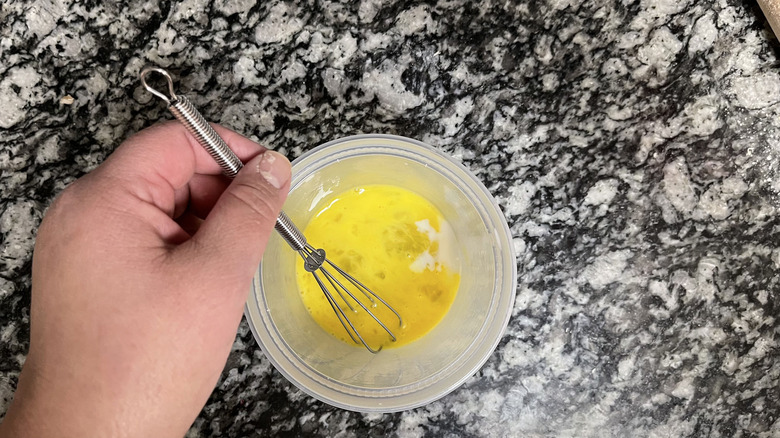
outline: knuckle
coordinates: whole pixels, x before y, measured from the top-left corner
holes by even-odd
[[[76,200],[78,196],[78,192],[80,184],[78,180],[69,185],[56,196],[54,203],[68,203]]]
[[[70,210],[72,210],[81,202],[79,192],[78,181],[68,186],[58,194],[57,194],[48,207],[46,211],[46,216],[51,217],[61,216]]]

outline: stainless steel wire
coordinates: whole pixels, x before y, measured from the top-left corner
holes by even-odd
[[[378,353],[383,347],[372,348],[361,335],[333,295],[332,289],[346,305],[351,312],[356,312],[356,308],[351,302],[355,303],[367,313],[382,329],[388,333],[392,341],[396,341],[396,336],[344,283],[356,289],[375,307],[380,303],[388,308],[398,319],[399,327],[404,325],[400,314],[384,300],[359,281],[327,259],[325,251],[314,247],[308,243],[304,235],[282,210],[276,222],[275,229],[281,236],[303,259],[305,270],[313,275],[343,327],[354,342],[361,344],[371,353]],[[232,179],[236,176],[243,166],[241,161],[186,97],[175,94],[172,77],[163,68],[151,67],[141,71],[140,76],[141,82],[148,91],[166,102],[170,111],[186,128],[210,154],[220,166],[224,175]],[[147,84],[146,78],[152,72],[162,75],[167,80],[168,96]],[[330,288],[326,284],[322,278],[326,280]]]

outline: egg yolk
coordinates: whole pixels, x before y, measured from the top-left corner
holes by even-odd
[[[311,218],[303,232],[313,247],[324,249],[329,260],[369,288],[397,311],[404,322],[400,327],[397,317],[381,303],[374,305],[354,286],[345,282],[339,275],[335,276],[378,317],[396,337],[396,342],[366,312],[350,299],[354,311],[349,309],[321,273],[317,272],[321,280],[330,290],[337,303],[369,346],[373,348],[401,346],[422,337],[440,322],[451,306],[459,286],[460,278],[455,236],[439,211],[429,201],[410,191],[389,185],[367,185],[352,189],[323,200],[324,207]],[[305,270],[301,259],[296,268],[297,281],[303,302],[312,317],[325,331],[347,343],[354,344],[313,275]],[[334,269],[323,266],[335,274]]]

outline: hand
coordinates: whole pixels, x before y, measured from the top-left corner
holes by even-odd
[[[264,150],[261,146],[221,127],[214,127],[246,165],[232,183],[220,174],[219,166],[179,123],[167,123],[146,129],[126,141],[99,168],[69,186],[50,207],[38,232],[33,261],[30,349],[12,406],[0,428],[0,436],[145,437],[183,437],[211,393],[229,354],[252,279],[289,188],[290,164],[281,154]]]

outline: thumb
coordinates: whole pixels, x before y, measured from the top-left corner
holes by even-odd
[[[245,165],[219,199],[190,242],[192,243],[203,266],[213,266],[222,279],[226,273],[232,279],[243,281],[251,278],[259,263],[289,190],[291,175],[291,164],[283,155],[273,151],[266,151],[251,160]]]

